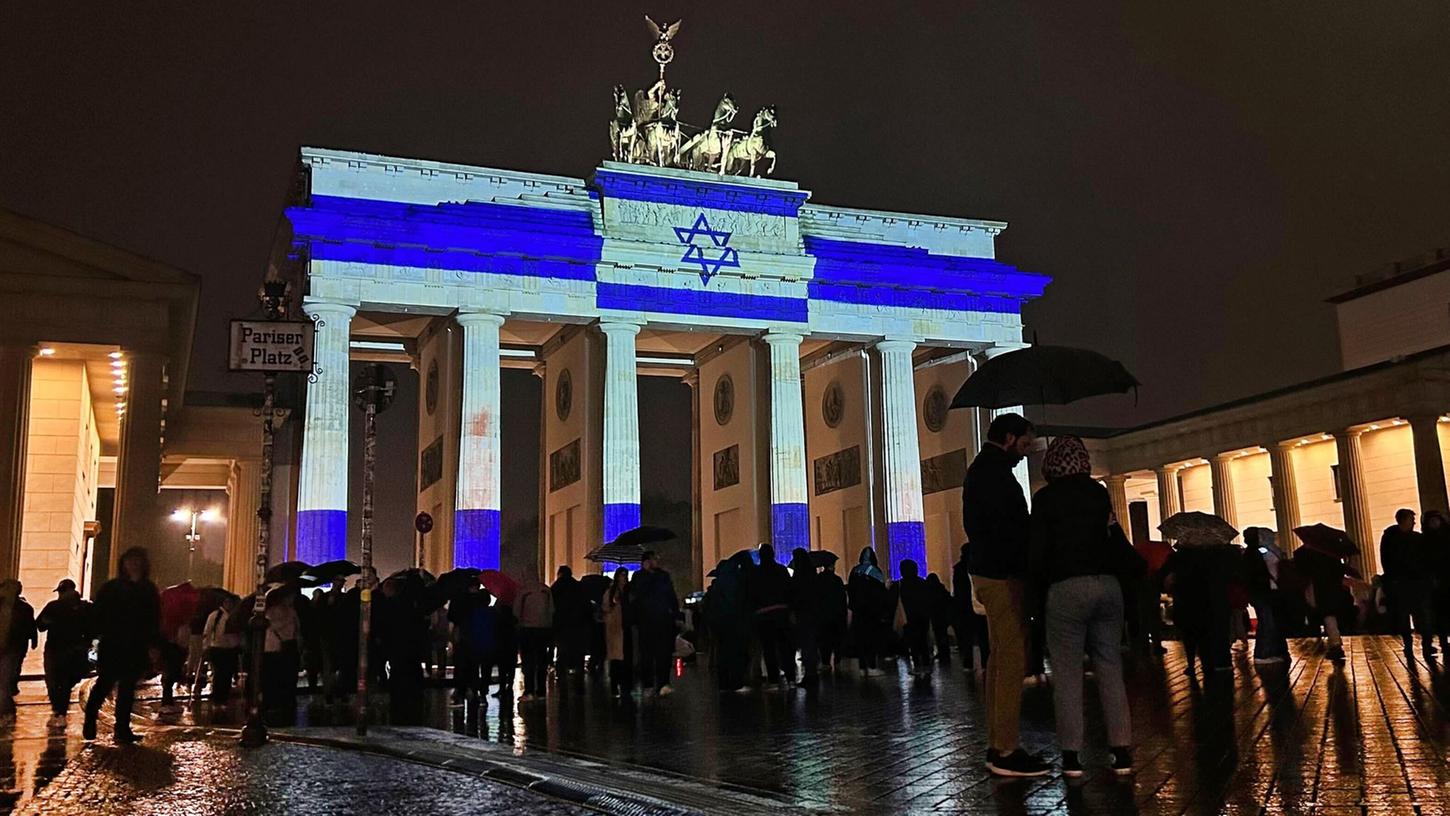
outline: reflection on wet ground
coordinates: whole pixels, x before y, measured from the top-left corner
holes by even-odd
[[[1323,646],[1310,640],[1296,643],[1291,664],[1259,667],[1240,657],[1235,671],[1204,682],[1187,678],[1176,646],[1161,661],[1142,659],[1129,667],[1138,773],[1126,782],[1106,773],[1102,726],[1093,701],[1088,709],[1088,779],[1070,784],[1058,776],[1018,783],[990,780],[982,766],[985,746],[981,689],[959,670],[940,672],[929,686],[915,685],[903,676],[862,680],[850,672],[824,677],[817,693],[719,695],[702,667],[685,668],[672,698],[619,703],[594,686],[564,694],[553,688],[547,702],[509,706],[492,698],[453,708],[443,691],[429,692],[427,724],[528,751],[587,758],[701,780],[810,805],[873,812],[1232,814],[1245,813],[1450,813],[1445,743],[1450,734],[1450,678],[1442,669],[1407,660],[1393,638],[1355,638],[1347,642],[1349,658],[1340,666],[1323,659]],[[44,706],[27,705],[11,736],[0,740],[0,785],[10,803],[49,783],[81,746],[74,730],[47,725]],[[1025,747],[1054,755],[1050,688],[1028,688],[1024,701]],[[164,718],[182,724],[235,723],[237,710],[214,711],[204,702],[193,712]],[[303,703],[303,727],[347,722],[347,710]],[[140,707],[156,717],[154,701]]]

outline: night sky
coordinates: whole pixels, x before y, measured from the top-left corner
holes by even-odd
[[[1057,280],[1027,317],[1042,341],[1092,346],[1124,360],[1145,384],[1139,399],[1112,399],[1051,415],[1054,421],[1131,425],[1331,372],[1338,356],[1327,296],[1349,287],[1358,272],[1450,242],[1450,50],[1443,47],[1450,6],[1427,0],[1392,4],[1222,3],[1191,11],[1166,3],[976,3],[906,4],[846,3],[461,4],[331,3],[7,5],[0,31],[0,204],[198,273],[205,279],[191,389],[237,389],[224,367],[225,320],[250,310],[297,149],[306,144],[583,176],[606,155],[611,84],[646,85],[654,72],[641,14],[685,19],[669,81],[684,92],[684,120],[703,122],[722,91],[733,91],[746,121],[764,103],[779,106],[778,175],[798,181],[823,203],[1008,220],[998,257]]]

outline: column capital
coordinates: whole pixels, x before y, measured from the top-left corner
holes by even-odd
[[[1104,481],[1110,485],[1125,485],[1129,478],[1129,475],[1117,474],[1111,474],[1104,477]]]
[[[773,345],[792,345],[799,346],[803,339],[803,335],[797,332],[786,329],[769,329],[761,336],[766,343]]]
[[[1292,439],[1288,440],[1277,440],[1264,442],[1259,445],[1271,454],[1274,450],[1284,451],[1291,451],[1298,445],[1299,439]]]
[[[903,351],[909,353],[915,350],[918,343],[915,339],[898,337],[888,337],[877,340],[874,344],[878,351],[882,352]]]
[[[1219,452],[1205,458],[1211,463],[1225,464],[1232,461],[1239,456],[1237,451],[1232,452]]]
[[[599,330],[606,335],[611,334],[627,334],[631,336],[637,335],[642,328],[642,324],[636,321],[625,320],[621,319],[601,319],[598,325]]]
[[[506,316],[499,313],[487,311],[461,311],[453,318],[460,326],[489,325],[500,326],[505,322]]]
[[[1366,428],[1357,426],[1337,430],[1331,434],[1336,440],[1341,439],[1356,440],[1366,432]]]
[[[1186,465],[1179,463],[1174,463],[1156,466],[1153,470],[1157,474],[1167,476],[1172,476],[1185,469]]]
[[[697,387],[699,384],[700,373],[698,368],[692,369],[681,377],[682,382],[693,389]]]
[[[344,319],[351,319],[357,313],[357,305],[337,301],[317,300],[310,300],[303,303],[302,310],[316,322],[326,317],[336,317]]]

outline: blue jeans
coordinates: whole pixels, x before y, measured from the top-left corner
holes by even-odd
[[[1131,722],[1123,675],[1120,643],[1124,622],[1124,604],[1118,579],[1108,574],[1075,577],[1053,583],[1048,590],[1046,612],[1047,645],[1052,660],[1054,703],[1059,743],[1064,751],[1081,751],[1083,741],[1083,659],[1085,654],[1091,657],[1109,740],[1110,747],[1128,747],[1131,741]]]

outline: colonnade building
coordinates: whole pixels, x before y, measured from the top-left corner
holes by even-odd
[[[584,571],[589,550],[648,520],[640,514],[640,429],[637,377],[678,376],[694,388],[693,432],[676,443],[693,461],[692,582],[736,550],[771,541],[783,560],[796,547],[830,550],[849,559],[872,544],[893,564],[909,556],[935,570],[949,570],[961,543],[961,474],[979,443],[982,414],[946,410],[953,393],[982,358],[1022,345],[1021,306],[1042,293],[1049,280],[995,260],[994,242],[1005,223],[820,205],[794,182],[607,161],[583,179],[307,147],[301,157],[308,176],[305,198],[288,210],[293,250],[306,275],[302,308],[316,324],[315,373],[306,393],[296,505],[295,557],[317,563],[346,553],[350,350],[371,343],[397,343],[420,373],[418,510],[431,513],[437,526],[423,538],[423,564],[433,569],[498,566],[500,557],[501,366],[528,366],[542,378],[539,568],[546,574],[565,564]]]
[[[1335,374],[1089,441],[1101,476],[1107,484],[1120,517],[1131,519],[1134,536],[1156,538],[1160,519],[1180,510],[1213,511],[1238,527],[1262,526],[1276,531],[1280,542],[1291,551],[1297,544],[1292,528],[1321,522],[1345,530],[1362,549],[1357,566],[1366,577],[1379,573],[1378,540],[1399,509],[1450,511],[1444,462],[1450,453],[1450,301],[1450,253],[1441,251],[1361,277],[1356,287],[1333,298],[1343,370]]]

